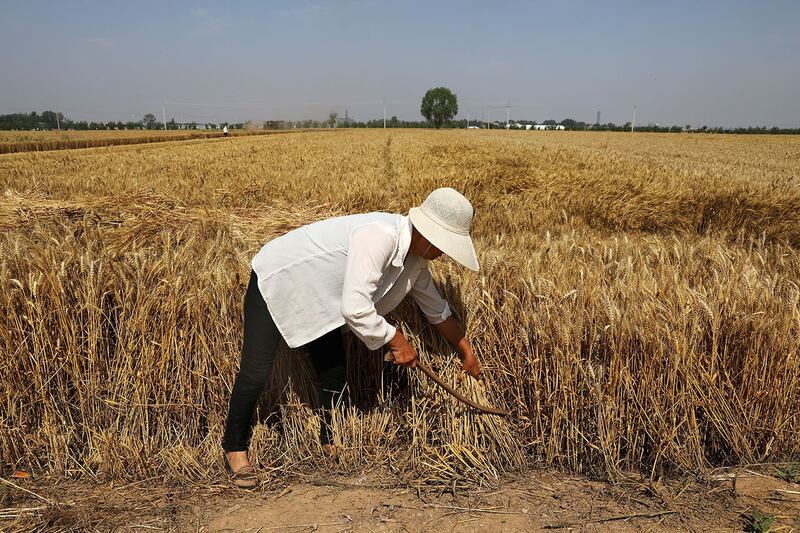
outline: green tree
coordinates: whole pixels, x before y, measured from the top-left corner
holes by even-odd
[[[156,126],[157,122],[155,116],[149,113],[143,116],[142,123],[146,129],[154,129]]]
[[[421,104],[420,111],[423,116],[437,128],[441,128],[445,121],[451,120],[458,112],[457,96],[445,87],[438,87],[427,90],[423,98]]]
[[[53,112],[48,110],[41,113],[41,121],[43,124],[43,126],[49,129],[57,129],[64,120],[64,116],[60,113]]]

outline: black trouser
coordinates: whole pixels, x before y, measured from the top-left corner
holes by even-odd
[[[248,449],[252,430],[252,416],[259,397],[270,375],[281,336],[269,312],[266,304],[258,288],[256,274],[252,271],[244,301],[244,336],[240,366],[231,396],[223,443],[224,451],[244,451]],[[330,409],[334,395],[343,391],[346,381],[345,358],[341,333],[338,328],[306,345],[316,372],[320,404],[324,412],[320,437],[323,444],[330,443]]]

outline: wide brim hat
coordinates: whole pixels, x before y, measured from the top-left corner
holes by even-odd
[[[414,227],[434,246],[459,263],[476,272],[479,270],[479,263],[472,240],[469,234],[473,212],[472,206],[468,199],[452,188],[441,188],[433,191],[419,207],[414,207],[409,210],[409,217]]]

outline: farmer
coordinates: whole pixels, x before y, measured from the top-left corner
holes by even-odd
[[[223,130],[223,136],[228,136],[228,130],[227,125],[224,125]]]
[[[444,253],[475,272],[480,266],[469,234],[473,211],[470,201],[452,188],[441,188],[432,192],[420,207],[411,208],[408,216],[377,212],[332,218],[298,228],[265,244],[252,260],[252,270],[244,301],[244,337],[240,367],[231,396],[223,443],[226,468],[237,487],[250,488],[257,484],[256,475],[247,457],[254,407],[269,377],[281,337],[291,348],[306,346],[317,374],[319,397],[324,416],[320,438],[325,451],[335,457],[329,422],[334,395],[342,394],[345,384],[345,358],[340,327],[346,324],[371,351],[388,344],[396,364],[415,367],[417,354],[404,335],[383,318],[410,293],[427,319],[446,340],[460,352],[463,370],[475,377],[480,374],[480,366],[449,306],[436,289],[426,264]]]

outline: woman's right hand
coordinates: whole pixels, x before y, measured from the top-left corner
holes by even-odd
[[[394,363],[412,368],[416,367],[416,361],[417,357],[414,349],[399,329],[398,328],[394,336],[389,342],[389,347],[394,358]]]

